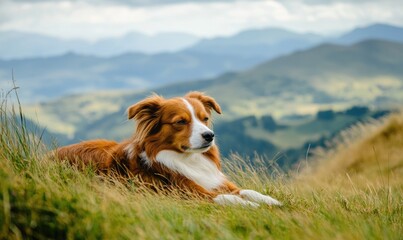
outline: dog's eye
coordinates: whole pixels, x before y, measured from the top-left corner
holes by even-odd
[[[176,124],[181,125],[186,125],[187,123],[187,121],[183,119],[178,121],[177,120]]]
[[[206,116],[203,120],[204,122],[208,122],[209,118],[207,117]]]

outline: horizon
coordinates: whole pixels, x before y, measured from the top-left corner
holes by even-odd
[[[140,1],[113,1],[105,0],[95,2],[91,0],[77,1],[70,0],[60,1],[39,0],[34,2],[23,0],[16,1],[10,0],[0,2],[0,31],[15,31],[41,34],[66,40],[78,40],[95,41],[106,38],[120,37],[135,32],[151,36],[163,33],[180,33],[189,34],[201,39],[230,36],[246,30],[270,28],[279,28],[299,33],[310,33],[322,35],[336,35],[357,28],[379,23],[402,27],[403,15],[396,8],[396,4],[400,1],[392,0],[384,1],[380,4],[375,0],[349,1],[304,0],[296,1],[275,1],[255,0],[251,1],[227,0],[213,0],[201,2],[194,0],[174,0],[163,3],[159,1],[146,2]],[[24,14],[24,19],[19,18],[20,14]]]
[[[119,35],[107,36],[94,40],[77,37],[75,38],[65,38],[45,33],[39,33],[34,31],[14,30],[0,30],[0,32],[11,32],[25,34],[41,35],[42,36],[49,37],[57,39],[64,41],[82,41],[90,43],[95,43],[107,39],[122,38],[131,34],[140,34],[147,37],[155,37],[166,34],[181,34],[190,36],[195,37],[198,41],[203,40],[208,40],[218,38],[223,38],[232,37],[247,31],[273,30],[282,30],[287,31],[292,33],[303,34],[312,34],[317,35],[323,37],[336,37],[341,36],[357,29],[365,28],[377,25],[385,25],[399,28],[403,28],[403,25],[387,23],[383,22],[374,22],[363,25],[357,25],[352,28],[348,28],[339,31],[326,34],[322,34],[309,31],[298,31],[284,27],[273,27],[269,26],[255,27],[245,29],[241,29],[240,31],[227,35],[219,35],[208,37],[199,36],[184,32],[174,32],[176,31],[168,32],[148,33],[135,30],[123,33]]]

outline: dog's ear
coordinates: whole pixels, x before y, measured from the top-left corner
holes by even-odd
[[[150,97],[149,97],[131,106],[127,109],[128,117],[128,119],[134,119],[139,120],[145,118],[155,117],[157,113],[161,106],[161,104],[164,99],[159,96],[155,95]]]
[[[202,103],[206,109],[210,112],[211,112],[211,109],[215,110],[217,113],[222,114],[221,109],[218,103],[212,97],[208,96],[203,93],[195,91],[193,92],[189,92],[185,97],[189,98],[193,98],[197,99],[202,102]]]
[[[153,133],[157,132],[160,126],[159,124],[160,115],[159,113],[164,99],[159,96],[155,95],[138,102],[127,109],[129,119],[135,119],[137,123],[136,126],[136,130],[135,137],[138,141],[143,142],[146,137]]]

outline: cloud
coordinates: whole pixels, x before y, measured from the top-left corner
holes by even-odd
[[[97,39],[103,37],[121,35],[130,31],[138,31],[151,34],[162,32],[184,32],[207,37],[232,34],[247,28],[280,27],[298,31],[307,31],[325,33],[345,30],[360,25],[365,25],[375,22],[382,22],[399,24],[403,23],[403,15],[398,7],[390,0],[380,2],[372,0],[346,1],[317,0],[253,1],[212,0],[208,1],[173,0],[164,1],[163,5],[157,4],[163,0],[152,1],[151,5],[145,0],[137,0],[133,1],[125,0],[114,1],[110,0],[58,1],[50,1],[44,0],[28,1],[22,0],[12,1],[2,0],[0,4],[0,30],[10,30],[31,31],[48,34],[65,38],[74,38]]]
[[[150,6],[175,4],[186,3],[201,3],[224,2],[246,1],[248,0],[200,0],[202,1],[194,0],[14,0],[14,2],[25,3],[32,3],[55,2],[73,2],[71,3],[85,2],[91,4],[101,5],[104,4],[115,5],[138,6]]]
[[[380,3],[379,0],[283,0],[283,2],[295,2],[304,3],[308,5],[324,5],[340,3],[354,4],[371,3]],[[401,3],[401,0],[382,0],[382,3]]]
[[[205,3],[224,2],[230,3],[244,1],[265,1],[263,0],[13,0],[14,2],[19,3],[30,3],[53,2],[70,2],[74,3],[85,2],[90,4],[94,4],[98,5],[106,4],[134,6],[148,6],[176,4],[185,3],[194,3],[201,4]],[[321,5],[326,4],[345,3],[358,4],[371,2],[374,3],[379,3],[379,0],[271,0],[279,3],[284,2],[294,2],[304,3],[310,5]],[[382,3],[401,3],[401,0],[382,0]]]

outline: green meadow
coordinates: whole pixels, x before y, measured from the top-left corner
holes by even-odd
[[[269,195],[283,202],[283,207],[262,206],[255,208],[235,206],[220,206],[206,200],[184,198],[181,194],[173,192],[169,195],[147,190],[136,180],[122,181],[113,176],[98,176],[90,167],[80,170],[68,164],[52,160],[49,156],[50,148],[41,142],[41,129],[28,129],[18,101],[15,108],[4,98],[0,110],[0,239],[7,239],[400,239],[403,235],[403,153],[403,115],[395,114],[375,122],[356,126],[341,134],[330,150],[316,150],[315,159],[302,160],[297,168],[287,173],[278,168],[275,161],[260,158],[244,159],[235,155],[223,160],[224,171],[230,179],[243,188],[256,190]]]

